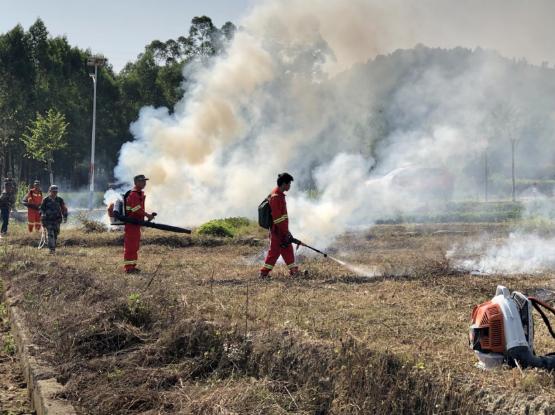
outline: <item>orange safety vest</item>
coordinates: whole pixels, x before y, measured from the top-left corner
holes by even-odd
[[[30,189],[27,195],[27,201],[29,204],[38,205],[40,206],[42,202],[43,198],[42,191],[39,190],[38,192],[33,189]]]

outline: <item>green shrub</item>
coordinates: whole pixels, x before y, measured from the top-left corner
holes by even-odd
[[[22,203],[21,203],[24,198],[26,198],[28,191],[29,190],[27,186],[24,182],[20,182],[17,188],[17,192],[15,196],[16,200],[16,209],[26,209]]]
[[[235,229],[228,223],[223,220],[211,220],[211,221],[200,226],[197,232],[202,235],[208,235],[218,237],[234,237],[236,234]]]
[[[228,224],[235,229],[240,229],[238,228],[246,227],[251,225],[251,221],[248,218],[244,217],[230,217],[232,218],[222,219],[222,221]]]
[[[248,218],[242,217],[231,217],[233,218],[220,219],[212,220],[200,226],[197,233],[203,235],[208,235],[218,237],[236,237],[238,234],[240,229],[245,228],[251,226],[252,222]]]

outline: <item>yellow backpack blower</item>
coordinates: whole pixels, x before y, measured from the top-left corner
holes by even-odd
[[[474,350],[480,362],[481,367],[490,369],[495,366],[505,363],[514,366],[516,361],[521,367],[540,368],[551,370],[555,369],[555,353],[542,356],[536,356],[533,346],[534,338],[534,326],[532,308],[537,310],[547,327],[551,335],[555,338],[555,334],[542,307],[555,315],[555,308],[536,298],[527,296],[520,292],[515,291],[511,293],[505,286],[498,286],[495,295],[492,300],[474,307],[472,314],[472,324],[468,332],[470,349]]]

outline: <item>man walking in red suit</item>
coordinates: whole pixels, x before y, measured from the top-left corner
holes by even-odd
[[[260,278],[264,279],[269,277],[269,273],[274,267],[280,256],[282,256],[292,276],[299,272],[295,259],[293,247],[289,240],[292,236],[288,227],[289,222],[285,197],[284,192],[290,190],[293,177],[287,173],[283,173],[278,175],[277,183],[278,187],[272,191],[269,202],[272,215],[273,223],[270,229],[270,248],[266,257],[265,262],[260,271]]]
[[[143,175],[138,175],[133,178],[135,185],[128,195],[125,201],[125,213],[127,217],[141,221],[144,221],[145,215],[150,222],[155,217],[151,214],[146,213],[145,208],[145,196],[143,190],[146,186],[147,178]],[[127,223],[125,225],[124,252],[125,273],[136,273],[141,271],[137,267],[138,253],[140,246],[141,226]]]
[[[29,232],[33,232],[33,227],[37,231],[41,231],[41,218],[39,209],[42,203],[43,197],[40,187],[40,181],[35,180],[34,187],[30,189],[26,196],[27,203],[36,208],[28,207],[28,226]]]

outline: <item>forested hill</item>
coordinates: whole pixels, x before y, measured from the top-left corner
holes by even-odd
[[[332,80],[336,90],[341,91],[342,109],[347,125],[354,126],[353,133],[360,143],[362,152],[371,155],[388,168],[395,167],[395,162],[425,160],[454,168],[453,161],[471,177],[475,172],[481,177],[483,160],[482,141],[486,136],[490,159],[490,174],[510,178],[511,137],[515,140],[517,177],[533,179],[552,178],[555,173],[555,69],[546,62],[540,66],[530,65],[523,59],[505,58],[496,52],[479,48],[472,50],[460,47],[452,49],[431,48],[418,45],[411,50],[398,50],[388,55],[381,55],[363,64],[359,64]],[[457,143],[450,142],[441,135],[447,136],[446,129],[457,134]],[[429,140],[422,140],[422,136],[428,136]],[[425,142],[429,147],[421,148]]]
[[[541,157],[533,162],[535,168],[552,164],[552,153],[544,150],[554,135],[555,91],[555,69],[502,57],[497,53],[480,49],[433,49],[420,45],[410,50],[400,50],[358,65],[318,85],[333,86],[347,105],[337,105],[343,121],[340,128],[348,128],[352,139],[346,146],[349,150],[382,159],[387,155],[387,146],[404,134],[403,139],[410,139],[412,131],[422,131],[441,123],[467,130],[468,139],[477,140],[481,135],[479,124],[487,131],[487,115],[500,106],[507,113],[517,109],[520,138],[527,143],[516,156]],[[48,183],[44,159],[28,151],[22,138],[39,113],[43,115],[50,109],[65,116],[68,131],[63,140],[68,144],[53,153],[55,182],[77,190],[88,184],[92,118],[93,84],[89,76],[92,68],[85,66],[91,51],[70,45],[65,37],[52,37],[43,22],[39,19],[27,30],[18,25],[8,32],[0,35],[0,159],[3,177],[7,170],[13,170],[19,179],[27,184],[38,177]],[[223,53],[236,31],[235,26],[229,22],[217,29],[207,16],[193,18],[189,31],[177,39],[151,42],[134,62],[127,64],[120,73],[115,73],[109,64],[99,70],[97,95],[96,164],[97,190],[104,190],[111,179],[121,145],[133,139],[128,126],[138,118],[140,108],[148,106],[173,108],[183,95],[183,66],[193,58],[206,62],[213,56]],[[503,161],[492,154],[492,168],[498,165],[500,173]],[[497,157],[506,157],[501,151]],[[538,173],[532,169],[530,175]]]
[[[0,157],[3,178],[7,170],[13,170],[19,180],[28,183],[38,177],[47,182],[46,163],[35,153],[30,155],[21,139],[37,116],[37,112],[43,115],[50,109],[63,114],[68,125],[66,134],[63,139],[68,144],[62,149],[54,152],[54,178],[57,183],[76,189],[87,185],[89,176],[93,97],[93,83],[89,75],[94,69],[85,65],[92,52],[70,45],[64,36],[54,37],[50,35],[44,22],[39,19],[26,31],[19,24],[8,32],[0,35]],[[182,68],[193,57],[204,59],[222,52],[237,29],[229,21],[220,30],[214,26],[210,18],[203,16],[192,19],[189,32],[178,38],[165,41],[154,40],[135,61],[126,65],[118,75],[109,64],[99,70],[97,89],[96,160],[97,190],[104,190],[111,179],[121,145],[133,138],[129,131],[129,125],[138,118],[140,107],[151,105],[156,107],[165,106],[171,109],[182,96]]]

